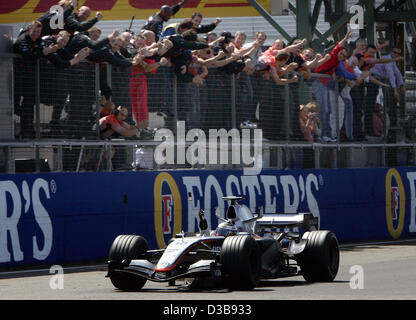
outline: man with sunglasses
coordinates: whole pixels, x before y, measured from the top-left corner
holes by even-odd
[[[399,99],[400,97],[398,88],[400,88],[401,92],[404,93],[405,89],[403,77],[400,70],[397,65],[396,60],[391,62],[382,64],[377,64],[371,69],[371,73],[379,77],[389,79],[390,84],[394,91],[394,95],[396,99]],[[382,59],[389,59],[398,60],[402,59],[401,56],[402,53],[400,47],[394,46],[389,54],[382,57]]]

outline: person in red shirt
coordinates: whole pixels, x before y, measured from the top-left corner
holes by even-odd
[[[163,58],[158,62],[149,58],[143,58],[141,62],[137,66],[133,66],[131,70],[130,85],[130,96],[132,103],[132,109],[133,117],[140,130],[147,129],[145,130],[150,130],[148,116],[149,116],[148,97],[148,89],[146,73],[155,73],[160,66],[167,64],[167,60]],[[138,35],[134,38],[133,44],[136,49],[139,50],[147,46],[151,46],[154,42],[154,36],[153,31],[145,31],[145,33]],[[153,36],[148,34],[153,34]]]
[[[322,140],[325,142],[334,142],[335,140],[331,137],[330,116],[332,108],[330,102],[330,93],[329,86],[331,78],[329,77],[318,77],[312,84],[312,89],[320,107],[320,117],[322,124]],[[343,39],[339,41],[329,54],[329,57],[327,61],[315,68],[314,72],[331,76],[333,75],[340,62],[345,60],[348,56],[347,49],[343,46],[351,36],[352,32],[348,31]]]
[[[326,62],[315,68],[314,72],[322,74],[331,75],[334,73],[340,62],[345,60],[348,56],[347,50],[344,45],[351,35],[351,30],[346,35],[332,50],[329,54],[330,58]],[[320,82],[327,86],[328,86],[329,82],[329,78],[325,78],[321,77],[322,78],[318,78]]]

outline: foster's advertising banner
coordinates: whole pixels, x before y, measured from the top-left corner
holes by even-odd
[[[135,234],[144,236],[148,240],[150,248],[163,248],[172,236],[183,231],[198,231],[198,211],[204,208],[210,228],[218,226],[214,211],[219,206],[223,216],[229,204],[221,199],[225,195],[241,195],[245,198],[243,202],[254,211],[262,205],[265,213],[286,213],[309,212],[319,218],[320,228],[332,230],[341,242],[399,239],[416,237],[416,168],[381,168],[377,169],[352,169],[287,171],[263,170],[259,175],[245,176],[242,171],[210,171],[198,170],[108,173],[65,173],[0,175],[0,267],[77,262],[106,259],[112,242],[118,234]]]

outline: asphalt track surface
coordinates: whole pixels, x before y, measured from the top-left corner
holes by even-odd
[[[64,268],[63,289],[52,289],[50,285],[54,283],[52,278],[54,274],[49,273],[50,269],[0,272],[0,300],[7,300],[165,300],[202,300],[207,301],[220,300],[224,303],[233,300],[234,304],[240,300],[380,300],[416,300],[416,240],[409,240],[400,242],[388,242],[342,246],[341,251],[339,272],[334,282],[330,283],[306,283],[301,276],[271,280],[261,281],[259,286],[252,291],[231,291],[227,289],[220,288],[212,290],[189,290],[178,281],[179,286],[170,286],[166,283],[147,282],[141,291],[135,292],[123,292],[115,289],[108,278],[105,278],[106,270],[106,265],[87,266]]]

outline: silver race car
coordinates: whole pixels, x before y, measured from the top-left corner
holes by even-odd
[[[215,214],[220,222],[215,230],[210,231],[202,209],[199,213],[199,233],[180,233],[170,240],[166,248],[162,249],[150,250],[145,238],[135,235],[119,235],[114,241],[110,249],[108,261],[108,277],[116,288],[129,291],[141,289],[147,281],[175,283],[176,279],[184,279],[187,285],[196,286],[215,283],[228,287],[249,290],[257,286],[260,279],[270,279],[302,275],[307,282],[328,282],[335,279],[339,266],[339,248],[336,236],[330,231],[318,229],[318,219],[309,213],[289,214],[263,214],[260,208],[255,216],[246,205],[237,202],[243,197],[230,196],[222,199],[232,202],[226,211],[226,219],[220,217],[218,209]],[[290,231],[289,228],[301,231]]]

